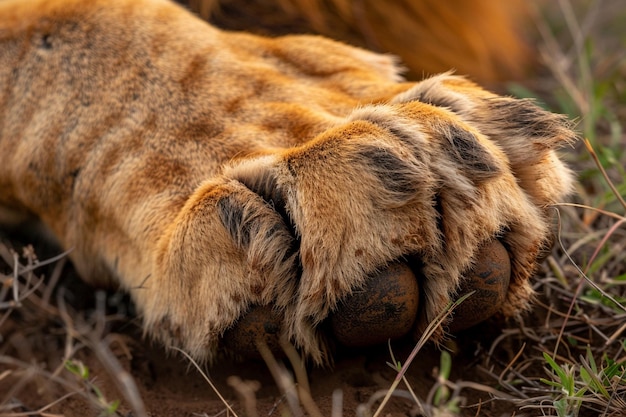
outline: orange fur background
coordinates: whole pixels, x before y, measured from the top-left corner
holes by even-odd
[[[188,6],[204,18],[223,28],[256,32],[264,35],[294,33],[317,33],[372,50],[397,55],[408,70],[408,77],[416,79],[452,69],[481,83],[490,84],[523,77],[534,67],[534,57],[526,39],[531,27],[529,5],[524,0],[446,0],[252,0],[187,0]]]

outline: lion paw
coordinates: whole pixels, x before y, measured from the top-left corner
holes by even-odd
[[[274,155],[234,164],[224,174],[246,186],[279,212],[293,234],[299,263],[296,283],[287,288],[275,288],[278,308],[283,310],[282,331],[310,356],[323,362],[324,338],[316,329],[329,319],[332,336],[344,344],[358,347],[410,334],[421,335],[429,324],[443,313],[452,300],[466,292],[475,291],[434,334],[439,340],[447,328],[455,332],[473,325],[497,313],[515,315],[526,309],[533,293],[528,282],[540,253],[549,244],[550,234],[545,207],[569,191],[570,175],[552,151],[573,138],[562,119],[542,110],[530,102],[504,98],[486,92],[461,78],[446,75],[420,83],[388,104],[366,106],[354,111],[345,124],[326,132],[306,144]],[[419,259],[412,269],[397,263],[399,259]],[[522,153],[523,142],[530,148]]]

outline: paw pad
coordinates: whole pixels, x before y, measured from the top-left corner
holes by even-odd
[[[357,290],[344,300],[331,316],[331,328],[334,336],[341,344],[351,347],[362,347],[384,343],[389,339],[398,339],[410,332],[417,318],[419,299],[419,288],[417,280],[410,268],[406,264],[395,262],[383,270],[369,277],[364,287]]]
[[[329,320],[330,336],[343,345],[349,347],[364,347],[384,343],[389,339],[398,339],[410,334],[419,315],[419,306],[420,294],[418,280],[412,271],[405,263],[395,262],[384,269],[370,276],[363,287],[356,290],[335,309]],[[448,331],[455,332],[467,329],[489,318],[499,312],[506,299],[510,281],[511,267],[508,252],[499,240],[493,239],[479,248],[473,268],[466,274],[458,291],[459,297],[474,290],[472,295],[457,307],[453,314]],[[281,352],[279,340],[282,333],[283,314],[269,306],[253,306],[223,337],[223,346],[243,357],[258,357],[257,340],[262,339],[273,352]]]
[[[475,265],[465,276],[458,291],[459,296],[475,291],[470,297],[465,300],[455,309],[453,317],[448,330],[454,332],[467,329],[491,317],[499,311],[506,299],[510,281],[511,271],[510,259],[507,251],[499,240],[494,239],[482,245],[477,254]]]

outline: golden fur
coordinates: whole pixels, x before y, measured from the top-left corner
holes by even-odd
[[[221,27],[238,30],[254,31],[261,34],[316,33],[372,50],[391,53],[400,57],[411,78],[417,79],[452,69],[481,83],[495,83],[522,78],[536,65],[529,40],[533,35],[531,17],[532,4],[524,0],[383,0],[180,0],[203,17]]]
[[[545,208],[570,191],[571,176],[553,151],[574,138],[563,118],[540,109],[529,101],[497,96],[462,78],[445,73],[418,83],[402,82],[393,59],[319,37],[289,36],[270,39],[242,33],[221,32],[166,0],[7,0],[0,2],[0,186],[0,218],[6,222],[37,217],[63,248],[73,248],[70,257],[81,276],[92,284],[118,286],[129,292],[140,310],[146,331],[167,346],[179,346],[200,359],[212,358],[220,346],[220,336],[253,304],[272,304],[285,311],[285,333],[317,363],[328,360],[317,325],[372,272],[405,255],[419,255],[424,265],[423,302],[417,333],[447,305],[480,244],[498,235],[512,258],[512,282],[503,314],[514,315],[526,308],[532,292],[529,282],[537,255],[549,237]]]

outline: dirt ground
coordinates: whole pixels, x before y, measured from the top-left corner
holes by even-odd
[[[20,306],[6,310],[0,318],[0,415],[12,416],[33,415],[95,416],[105,414],[106,405],[119,400],[118,410],[107,415],[137,416],[142,406],[151,417],[233,415],[198,370],[180,353],[170,352],[142,337],[138,318],[134,316],[132,304],[120,294],[98,292],[82,283],[68,265],[56,264],[36,271],[32,282],[39,276],[51,277],[23,298]],[[295,374],[286,357],[277,355],[280,368],[269,366],[261,359],[243,360],[222,359],[212,366],[202,368],[236,415],[278,416],[303,414],[329,416],[372,415],[398,373],[388,364],[392,361],[388,345],[365,350],[349,349],[335,346],[334,366],[327,368],[305,367],[314,409],[301,410],[290,405],[290,396],[283,379],[272,374],[278,369],[289,375]],[[408,370],[406,380],[417,397],[428,404],[437,403],[433,398],[438,382],[450,382],[440,410],[452,409],[458,402],[464,415],[509,415],[513,409],[509,402],[492,400],[496,375],[515,354],[524,341],[508,337],[491,356],[488,351],[505,324],[494,319],[449,339],[444,349],[452,356],[452,371],[447,379],[439,374],[441,350],[431,344],[423,348]],[[401,382],[395,395],[384,409],[383,415],[400,416],[416,416],[420,413],[405,384]],[[404,363],[415,345],[410,339],[390,344],[396,360]],[[68,357],[75,366],[84,365],[88,373],[82,378],[63,365]],[[12,269],[5,263],[0,262],[3,274],[10,274]],[[22,266],[29,264],[21,259]],[[245,398],[247,388],[251,393]]]
[[[65,350],[63,328],[46,335],[24,334],[24,327],[15,320],[9,320],[0,330],[4,338],[1,348],[4,354],[11,353],[32,366],[14,371],[20,367],[0,365],[0,393],[11,394],[7,402],[15,405],[14,413],[26,413],[38,410],[72,392],[76,393],[44,411],[53,415],[76,416],[100,415],[93,389],[63,367],[62,362]],[[230,413],[199,372],[183,356],[168,354],[160,347],[144,341],[132,324],[118,333],[110,333],[103,339],[122,367],[134,380],[149,416],[157,417],[176,416],[212,416]],[[309,368],[307,373],[312,399],[323,416],[332,416],[333,393],[340,392],[343,415],[351,416],[372,401],[368,415],[374,412],[381,397],[390,387],[396,374],[387,363],[391,360],[388,348],[384,346],[366,351],[346,351],[337,353],[335,365],[330,369]],[[260,416],[295,414],[289,407],[288,400],[278,387],[266,364],[260,360],[234,361],[226,360],[206,370],[209,377],[237,415],[252,415],[245,409],[246,403],[233,387],[233,376],[238,377],[240,384],[258,380],[255,409]],[[482,326],[456,340],[451,380],[484,381],[493,385],[494,381],[483,372],[486,356],[484,335],[486,328]],[[129,391],[120,387],[114,371],[106,365],[94,350],[84,347],[73,355],[73,360],[84,364],[89,370],[89,379],[107,401],[121,400],[117,415],[134,416],[127,395]],[[440,353],[434,346],[427,346],[419,355],[407,373],[407,381],[420,399],[427,399],[436,380]],[[490,394],[478,390],[464,389],[458,396],[464,400],[465,415],[497,415],[511,409],[510,405],[490,401]],[[398,394],[407,398],[394,398],[386,407],[383,415],[400,416],[420,416],[403,383]],[[405,360],[413,344],[404,342],[393,344],[393,350],[398,360]],[[55,381],[48,376],[56,369],[60,370]],[[69,381],[68,387],[57,380]],[[9,375],[4,374],[9,370],[15,370]],[[73,392],[74,384],[79,390]]]

